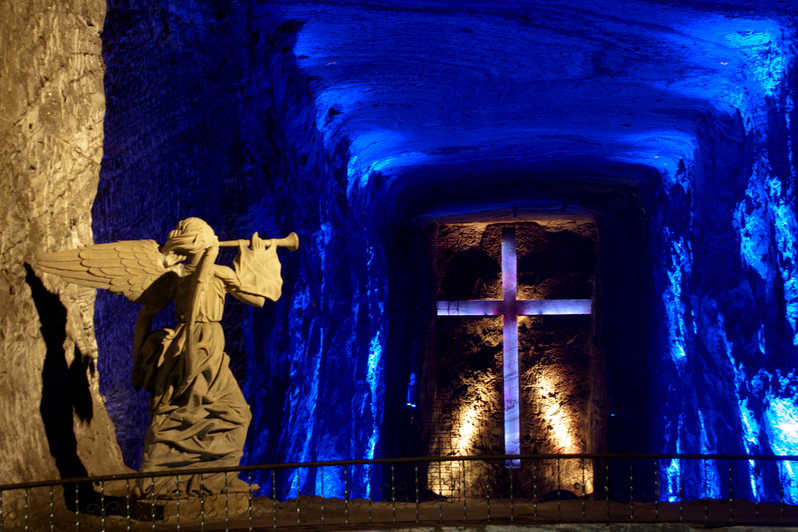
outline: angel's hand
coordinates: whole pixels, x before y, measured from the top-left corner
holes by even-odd
[[[251,249],[256,250],[264,250],[269,249],[272,245],[272,241],[268,239],[264,239],[260,238],[258,232],[254,232],[250,240],[250,245]]]
[[[218,239],[215,243],[207,247],[205,251],[203,260],[207,261],[214,262],[218,256],[219,250]]]

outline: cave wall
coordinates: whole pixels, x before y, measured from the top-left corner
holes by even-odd
[[[119,472],[125,468],[99,389],[96,367],[98,351],[93,331],[94,291],[67,285],[53,276],[38,277],[28,265],[36,253],[92,243],[91,206],[95,194],[103,148],[103,116],[105,109],[100,33],[105,15],[104,1],[80,0],[65,2],[32,1],[24,3],[0,1],[0,43],[4,57],[0,71],[0,94],[4,111],[0,117],[0,195],[3,199],[3,229],[0,239],[3,266],[0,278],[0,368],[0,425],[4,426],[0,440],[0,479],[7,482]],[[4,515],[13,520],[21,494],[8,494],[4,501]],[[43,494],[33,492],[33,501]]]
[[[662,424],[654,427],[655,439],[665,452],[794,454],[798,450],[795,357],[798,340],[798,271],[795,263],[798,228],[796,221],[794,122],[795,60],[783,35],[740,35],[740,44],[749,60],[749,79],[729,99],[734,101],[733,113],[707,113],[697,131],[695,149],[663,174],[651,206],[651,237],[658,300],[655,305],[661,325],[655,349],[660,353],[652,383],[657,395],[655,411]],[[757,500],[784,500],[798,503],[798,483],[793,466],[785,462],[709,463],[704,468],[693,462],[675,460],[662,464],[662,498],[726,496],[730,491]]]

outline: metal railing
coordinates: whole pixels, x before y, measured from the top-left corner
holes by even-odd
[[[366,525],[377,528],[498,523],[639,523],[664,522],[709,525],[762,525],[793,526],[798,524],[798,456],[696,455],[541,454],[512,456],[464,456],[353,460],[176,470],[17,483],[0,485],[0,530],[261,530],[265,528],[320,529],[355,529]],[[211,479],[222,482],[222,492],[212,493],[203,484]],[[186,477],[194,478],[190,494],[186,492]]]

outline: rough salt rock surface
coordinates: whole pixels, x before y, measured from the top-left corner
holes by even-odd
[[[0,97],[4,103],[0,121],[0,195],[3,199],[3,229],[0,239],[2,270],[0,277],[0,424],[3,428],[0,438],[0,478],[6,482],[117,472],[125,470],[112,425],[104,409],[96,367],[97,347],[93,332],[94,291],[70,286],[51,276],[40,279],[25,267],[35,254],[92,243],[91,206],[95,196],[102,154],[104,105],[100,32],[106,11],[104,1],[79,0],[54,4],[48,1],[0,2],[0,43],[4,57],[0,71]],[[12,494],[3,500],[13,499],[3,512],[9,516],[22,493]]]

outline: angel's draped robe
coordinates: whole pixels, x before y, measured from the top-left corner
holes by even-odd
[[[224,351],[224,334],[220,324],[226,293],[244,293],[278,300],[281,289],[280,265],[274,248],[255,251],[243,248],[231,268],[215,265],[196,300],[198,305],[195,322],[189,325],[193,295],[193,278],[196,273],[185,268],[163,292],[164,305],[174,298],[178,324],[176,328],[156,330],[149,334],[134,369],[134,384],[148,390],[151,395],[151,423],[146,435],[141,471],[149,471],[176,468],[235,466],[239,464],[251,416],[250,409],[229,367],[229,357]],[[226,481],[222,473],[209,475],[197,476],[184,475],[180,479],[180,489],[183,493],[214,492],[240,487],[235,475],[231,473]],[[153,488],[160,493],[171,492],[178,488],[174,478],[163,477],[150,486],[146,483],[142,486],[147,492]]]

